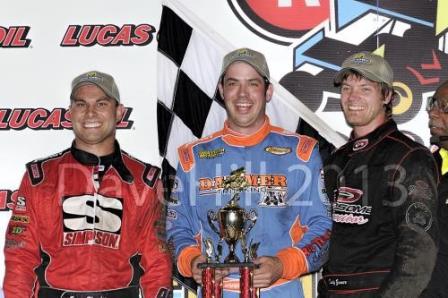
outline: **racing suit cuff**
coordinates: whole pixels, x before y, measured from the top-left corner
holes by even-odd
[[[280,250],[277,254],[277,256],[280,260],[283,266],[283,273],[282,278],[289,280],[297,278],[308,271],[306,258],[304,254],[300,249],[291,247]]]
[[[199,247],[195,246],[191,246],[183,249],[180,253],[177,260],[177,266],[180,274],[181,274],[186,277],[192,277],[192,273],[191,266],[193,259],[201,255],[201,251]]]

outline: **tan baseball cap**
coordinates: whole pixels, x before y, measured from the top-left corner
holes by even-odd
[[[269,69],[265,57],[262,53],[256,51],[248,48],[240,48],[229,53],[224,57],[221,72],[220,77],[224,74],[229,66],[233,63],[237,61],[241,61],[245,62],[249,64],[256,69],[259,74],[269,80],[270,76]]]
[[[335,77],[333,82],[337,85],[340,85],[344,76],[348,70],[354,70],[358,72],[365,77],[373,81],[378,82],[382,82],[386,83],[389,87],[393,87],[393,71],[390,65],[383,57],[367,52],[361,52],[352,55],[345,60],[342,65],[341,69]]]
[[[70,99],[74,95],[75,91],[80,87],[85,85],[92,84],[97,86],[103,90],[105,94],[114,99],[118,102],[120,102],[120,98],[119,91],[114,79],[111,75],[98,71],[89,71],[78,76],[73,80],[71,85],[72,89]]]

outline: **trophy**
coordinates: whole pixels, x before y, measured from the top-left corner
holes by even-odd
[[[257,214],[255,210],[248,212],[239,206],[240,192],[244,191],[249,185],[246,179],[244,167],[231,172],[229,177],[223,182],[224,189],[235,194],[225,206],[217,211],[209,210],[207,215],[209,224],[211,228],[219,237],[219,241],[215,250],[214,244],[210,238],[205,239],[204,243],[206,255],[206,262],[198,265],[202,270],[203,293],[202,298],[218,298],[222,296],[222,289],[223,285],[222,280],[215,281],[215,268],[239,268],[241,277],[240,282],[240,298],[257,298],[257,290],[253,286],[253,270],[256,266],[251,262],[256,256],[256,251],[260,242],[247,244],[246,236],[256,223],[257,218]],[[222,263],[221,262],[223,240],[228,244],[229,252]],[[239,241],[241,245],[241,251],[244,258],[242,263],[235,253],[236,245]]]

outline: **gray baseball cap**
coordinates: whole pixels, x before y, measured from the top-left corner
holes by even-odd
[[[98,71],[89,71],[78,76],[73,80],[71,85],[72,89],[70,98],[72,98],[75,92],[79,87],[90,84],[94,84],[103,90],[105,94],[114,99],[118,102],[120,102],[120,97],[118,89],[114,79],[111,75]]]
[[[390,65],[383,57],[367,52],[361,52],[352,55],[345,60],[342,65],[341,69],[335,77],[333,82],[337,85],[340,85],[344,76],[348,70],[354,70],[358,72],[366,78],[376,82],[381,82],[386,83],[389,87],[393,88],[393,71]]]
[[[256,51],[248,48],[240,48],[229,53],[223,58],[223,62],[220,77],[224,74],[229,66],[233,63],[237,61],[241,61],[245,62],[249,64],[256,69],[259,74],[269,80],[270,76],[269,69],[265,57],[262,53]]]

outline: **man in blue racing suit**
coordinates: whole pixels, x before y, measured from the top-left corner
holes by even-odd
[[[224,100],[228,116],[223,129],[210,136],[182,146],[178,149],[179,161],[176,180],[168,210],[167,223],[168,240],[173,243],[179,272],[186,277],[192,277],[201,285],[201,270],[197,265],[207,260],[204,242],[208,242],[209,247],[219,258],[227,256],[229,251],[226,243],[221,243],[218,234],[214,232],[208,220],[209,211],[216,212],[227,204],[234,195],[223,188],[231,172],[243,166],[248,187],[242,192],[239,203],[256,223],[247,235],[245,243],[237,242],[235,252],[240,261],[244,259],[243,250],[260,242],[254,263],[258,265],[253,274],[253,286],[260,289],[260,297],[304,297],[298,276],[318,270],[326,260],[331,226],[327,197],[324,193],[321,171],[322,165],[316,141],[311,138],[286,131],[272,125],[265,113],[266,105],[273,95],[273,87],[269,80],[269,71],[264,55],[250,49],[238,49],[227,54],[224,58],[219,86],[220,94]],[[223,277],[224,297],[239,297],[239,275],[228,269],[224,269],[217,273],[216,279]]]

